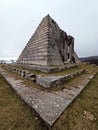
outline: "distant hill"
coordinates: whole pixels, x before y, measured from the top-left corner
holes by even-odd
[[[9,63],[7,64],[11,63],[15,63],[17,61],[15,60],[0,60],[0,63]]]
[[[11,63],[16,62],[17,58],[18,57],[0,57],[0,63]]]
[[[94,63],[94,64],[98,65],[98,56],[92,56],[90,57],[86,57],[80,58],[81,61],[86,62]]]

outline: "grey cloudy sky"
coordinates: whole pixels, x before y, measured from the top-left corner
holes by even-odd
[[[42,19],[42,18],[48,14],[58,23],[61,28],[62,29],[69,34],[75,37],[75,49],[79,57],[95,55],[98,55],[98,0],[0,0],[0,58],[5,57],[18,57],[20,53],[23,49],[35,30]]]

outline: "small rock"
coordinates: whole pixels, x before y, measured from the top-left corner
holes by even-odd
[[[84,111],[84,117],[89,120],[92,121],[96,120],[96,119],[92,113],[88,111]]]
[[[39,118],[35,117],[36,120],[39,120],[37,119]]]

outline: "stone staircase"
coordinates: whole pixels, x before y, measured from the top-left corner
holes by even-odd
[[[33,81],[37,83],[39,85],[46,88],[56,87],[56,86],[61,84],[66,83],[66,81],[70,80],[78,76],[78,75],[82,75],[80,74],[84,73],[84,69],[74,69],[75,66],[70,66],[70,64],[68,68],[68,66],[61,67],[58,69],[64,70],[65,68],[65,71],[63,72],[59,70],[59,73],[55,73],[57,72],[53,73],[54,72],[46,74],[42,75],[40,72],[39,74],[33,73],[27,70],[25,70],[21,68],[17,68],[13,66],[14,67],[10,66],[6,66],[7,70],[8,70],[22,76],[23,77],[33,82]],[[69,74],[69,72],[64,72],[66,71],[66,67],[68,71],[70,67],[73,67],[73,71],[71,73],[71,70]],[[53,66],[52,68],[54,69]],[[58,70],[56,71],[58,72]]]
[[[73,70],[70,70],[66,69],[65,73],[71,75],[76,72],[81,70],[83,71],[83,72],[83,73],[79,75],[79,74],[75,77],[69,80],[62,84],[58,84],[57,87],[55,87],[46,91],[34,87],[34,84],[33,84],[30,86],[28,86],[30,81],[26,80],[27,83],[28,81],[28,85],[27,86],[24,82],[24,78],[16,79],[18,78],[13,75],[18,75],[14,73],[11,75],[12,72],[11,72],[4,68],[0,68],[0,72],[6,80],[12,87],[21,98],[31,107],[38,113],[41,118],[45,121],[46,125],[48,125],[49,129],[51,129],[53,125],[63,112],[74,100],[82,91],[87,85],[95,75],[98,71],[98,69],[95,65],[85,64],[79,64],[77,68],[77,71],[76,70],[74,67]],[[53,73],[50,74],[51,76],[59,74],[59,76],[62,75],[64,76],[64,71],[62,72],[53,74]],[[32,74],[28,73],[28,76],[34,78]],[[20,76],[18,77],[25,77],[21,75],[24,73],[23,72],[22,72]],[[18,69],[14,68],[13,71],[15,71]],[[44,75],[43,77],[50,76],[48,75]],[[20,71],[17,71],[18,74],[20,74]],[[28,71],[26,70],[25,70],[26,72]],[[58,88],[59,85],[59,90]],[[84,71],[82,70],[86,70]],[[69,74],[68,72],[69,70]],[[33,81],[31,82],[33,83]]]

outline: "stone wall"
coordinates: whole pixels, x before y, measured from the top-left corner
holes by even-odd
[[[47,18],[44,18],[38,27],[34,34],[28,42],[21,54],[17,62],[18,63],[31,64],[46,65],[47,65],[48,55],[47,57],[48,53],[48,49],[47,51],[48,45],[48,35],[49,31],[48,31],[49,29],[48,22]]]

